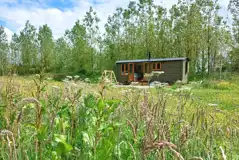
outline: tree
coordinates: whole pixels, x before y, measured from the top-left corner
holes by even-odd
[[[4,30],[4,27],[0,26],[0,75],[5,75],[7,70],[8,60],[7,55],[8,57],[8,45],[7,36]]]
[[[70,47],[64,38],[65,37],[60,37],[62,38],[57,39],[54,46],[54,58],[55,56],[53,63],[54,61],[54,69],[56,73],[58,73],[70,71],[70,66],[72,62],[72,59],[70,58],[71,54],[70,56],[71,50],[70,52]]]
[[[108,20],[106,24],[105,25],[105,32],[104,43],[105,49],[104,47],[105,62],[105,66],[107,69],[111,69],[114,67],[115,61],[120,60],[122,54],[121,51],[121,44],[120,46],[121,40],[121,31],[120,31],[122,20],[122,15],[123,9],[121,8],[117,8],[115,13],[111,16],[108,17]]]
[[[37,40],[37,35],[36,28],[32,25],[31,25],[29,21],[27,21],[24,28],[20,33],[19,40],[20,40],[21,58],[22,71],[20,72],[27,73],[36,73],[39,65],[38,53]]]
[[[229,4],[228,8],[229,6],[229,9],[231,12],[233,16],[233,26],[234,36],[237,43],[239,43],[239,1],[235,0],[230,0]]]
[[[87,11],[83,21],[84,23],[84,27],[86,28],[87,34],[87,40],[89,44],[90,48],[89,57],[90,55],[90,62],[89,60],[91,67],[87,69],[91,72],[98,68],[94,64],[95,60],[94,58],[96,54],[95,48],[96,49],[98,47],[98,43],[97,41],[99,34],[99,29],[98,24],[100,20],[97,15],[97,14],[93,9],[91,6],[88,12]]]
[[[39,28],[38,38],[40,50],[40,66],[41,70],[51,71],[53,67],[53,62],[55,58],[56,57],[53,57],[54,48],[54,44],[52,32],[50,28],[46,25],[43,25],[43,26]]]
[[[12,67],[12,69],[15,73],[17,71],[17,67],[20,63],[21,57],[20,42],[19,36],[15,33],[14,33],[11,40],[10,46],[10,50],[9,54],[10,58],[9,61],[10,59],[10,63]]]
[[[239,59],[238,48],[239,36],[238,5],[238,1],[234,0],[230,0],[229,9],[233,16],[233,33],[234,37],[233,41],[229,26],[218,13],[220,8],[218,0],[197,0],[193,1],[183,0],[179,0],[169,11],[161,6],[153,3],[153,0],[141,0],[137,2],[130,1],[126,8],[117,8],[114,14],[109,15],[104,34],[100,33],[99,26],[99,19],[96,12],[90,7],[85,16],[82,22],[76,21],[74,25],[70,30],[66,30],[65,35],[54,42],[51,29],[46,25],[41,26],[38,33],[33,25],[27,21],[25,27],[20,33],[20,35],[14,35],[10,47],[9,55],[11,64],[19,65],[18,70],[22,73],[34,73],[45,68],[47,72],[55,71],[56,72],[66,72],[86,74],[100,71],[104,69],[114,70],[116,60],[129,59],[141,59],[146,58],[146,53],[150,51],[153,58],[174,57],[187,57],[191,59],[190,66],[190,72],[194,74],[202,74],[206,73],[210,74],[216,71],[219,66],[224,66],[224,64],[231,64],[233,69],[239,68],[238,63]]]
[[[71,52],[69,56],[71,57],[72,70],[78,72],[78,71],[80,72],[84,70],[88,70],[92,64],[91,65],[91,60],[89,54],[88,54],[90,50],[88,46],[87,39],[86,31],[85,27],[81,24],[80,25],[80,21],[78,20],[70,31],[66,31],[66,34],[65,34],[69,41],[71,48]]]
[[[230,0],[228,8],[231,13],[232,13],[233,17],[233,27],[234,41],[234,45],[231,52],[230,53],[230,58],[232,63],[232,67],[233,71],[235,71],[239,72],[239,44],[238,46],[239,42],[239,1],[235,0]]]

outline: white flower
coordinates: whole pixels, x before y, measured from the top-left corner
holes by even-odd
[[[74,79],[79,79],[81,77],[78,75],[76,75],[75,74]]]
[[[208,106],[217,107],[219,105],[217,104],[209,103]]]
[[[53,84],[52,88],[57,89],[59,90],[60,88],[61,87],[55,86]]]
[[[69,80],[72,80],[72,76],[67,76],[65,77]]]

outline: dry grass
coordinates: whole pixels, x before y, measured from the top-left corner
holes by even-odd
[[[1,150],[0,155],[6,159],[50,159],[54,157],[57,159],[76,159],[80,157],[87,159],[113,159],[111,158],[123,159],[127,158],[132,159],[208,159],[237,159],[239,150],[239,114],[237,109],[230,110],[208,105],[198,94],[199,88],[193,88],[192,91],[184,90],[175,90],[160,88],[156,89],[144,88],[117,88],[104,84],[89,84],[78,81],[58,82],[39,78],[34,80],[20,77],[0,77],[1,96],[0,103],[3,106],[0,112],[3,116],[1,126]],[[31,147],[35,141],[35,148]],[[228,83],[223,82],[223,85],[228,85]],[[202,88],[201,92],[207,89]]]

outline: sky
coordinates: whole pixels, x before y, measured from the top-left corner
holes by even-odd
[[[72,28],[77,19],[82,20],[85,14],[89,9],[91,5],[96,12],[101,21],[100,21],[99,25],[101,31],[104,31],[104,25],[107,21],[108,16],[113,14],[117,7],[121,7],[126,8],[130,0],[0,0],[0,25],[4,26],[6,32],[8,36],[8,40],[10,40],[13,33],[19,33],[23,29],[25,24],[27,20],[37,28],[42,25],[46,24],[52,29],[54,38],[58,38],[64,35],[65,30]],[[177,0],[154,0],[154,4],[159,4],[168,9],[174,4],[177,3]],[[227,17],[228,11],[227,13],[228,0],[218,0],[221,6],[220,15]]]

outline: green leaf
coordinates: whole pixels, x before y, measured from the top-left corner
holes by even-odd
[[[82,132],[83,139],[84,143],[85,143],[91,147],[93,147],[93,142],[88,133],[84,132]]]
[[[112,106],[114,104],[119,104],[120,102],[120,100],[106,100],[106,103],[110,106]]]
[[[63,143],[60,142],[57,144],[56,151],[58,155],[62,155],[63,151],[64,151],[64,147]]]
[[[37,136],[40,141],[43,141],[45,138],[47,134],[47,129],[49,128],[45,125],[43,125],[39,128],[41,129],[38,129]]]
[[[64,135],[58,134],[54,134],[55,141],[58,142],[66,141],[66,136]]]
[[[94,108],[96,104],[96,102],[95,98],[91,93],[89,96],[88,94],[86,98],[85,96],[84,102],[85,106],[90,108]]]
[[[55,142],[59,142],[57,144],[56,151],[58,155],[66,154],[66,153],[70,152],[73,148],[71,145],[66,142],[66,136],[64,135],[55,134],[54,137],[55,138]]]
[[[103,99],[99,99],[97,106],[99,110],[103,110],[104,106],[105,108],[105,104],[103,100]]]
[[[97,148],[97,159],[112,159],[112,154],[114,149],[114,145],[112,143],[112,141],[111,141],[106,138],[102,140],[102,145],[98,145]]]
[[[63,142],[64,148],[64,152],[65,154],[71,151],[73,148],[71,145],[65,142]]]
[[[103,123],[99,126],[101,127],[97,130],[102,130],[106,129],[109,125],[108,123]]]

